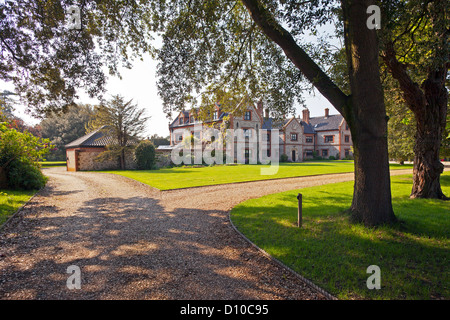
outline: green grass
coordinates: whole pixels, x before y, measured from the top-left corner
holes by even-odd
[[[354,168],[353,161],[339,160],[337,161],[325,161],[294,163],[280,163],[278,172],[274,175],[261,175],[261,168],[267,168],[270,166],[258,165],[219,165],[208,167],[195,167],[191,166],[168,168],[156,170],[128,170],[122,171],[118,170],[105,172],[117,174],[139,181],[161,190],[165,190],[232,183],[241,182],[283,178],[338,173],[344,173],[353,172]],[[413,167],[410,165],[404,165],[392,164],[390,169],[406,169]]]
[[[338,183],[269,195],[241,203],[232,210],[231,217],[236,227],[252,241],[271,255],[340,299],[450,299],[450,240],[450,201],[418,199],[409,199],[413,179],[409,175],[392,177],[392,191],[394,211],[400,222],[392,226],[385,226],[377,228],[366,228],[359,224],[350,223],[347,211],[352,201],[353,182]],[[370,275],[365,272],[370,265],[378,265],[381,269],[381,290],[368,290],[366,284],[367,279]],[[297,228],[297,201],[296,197],[299,192],[303,194],[303,228]],[[442,176],[441,181],[444,193],[450,195],[450,173],[446,172]]]
[[[39,162],[39,163],[43,168],[46,167],[51,167],[62,166],[66,166],[66,161],[42,161],[44,162]]]
[[[0,188],[0,226],[14,213],[33,196],[36,191],[23,191],[1,190]]]

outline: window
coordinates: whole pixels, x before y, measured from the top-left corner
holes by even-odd
[[[184,122],[183,118],[180,118],[179,120],[179,124],[182,125],[184,124]]]
[[[267,133],[266,137],[266,141],[270,141],[270,133]]]
[[[243,129],[244,134],[244,138],[245,137],[251,138],[252,134],[251,136],[251,130],[249,129]]]
[[[213,114],[213,120],[217,120],[218,118],[218,113],[216,110]]]
[[[184,123],[187,124],[189,123],[189,118],[185,117],[187,118],[184,118]]]
[[[291,141],[297,141],[298,140],[298,136],[297,133],[291,133]]]
[[[184,136],[181,135],[177,136],[177,140],[180,141],[184,140],[183,139],[183,137]]]
[[[313,143],[313,137],[307,136],[306,139],[306,143]]]
[[[334,136],[332,135],[328,135],[330,136],[324,136],[324,142],[326,143],[330,143],[334,142]]]
[[[306,150],[305,155],[308,157],[313,157],[314,155],[314,154],[313,150]]]
[[[271,157],[271,150],[269,149],[267,149],[267,157]]]
[[[345,149],[345,157],[348,157],[350,154],[350,150],[349,149]]]
[[[194,117],[192,116],[190,116],[190,123],[193,123],[194,121]]]
[[[345,129],[345,130],[349,130],[348,124],[346,122]]]
[[[327,157],[328,155],[328,150],[322,150],[322,157]]]
[[[349,135],[345,135],[344,140],[347,144],[348,143],[350,142],[350,136]]]
[[[244,116],[244,120],[251,120],[251,111],[246,111]]]

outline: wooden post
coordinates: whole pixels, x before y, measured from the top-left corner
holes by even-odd
[[[298,201],[298,227],[301,228],[302,226],[302,194],[299,193],[297,197]]]

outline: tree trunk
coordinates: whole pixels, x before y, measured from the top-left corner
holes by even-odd
[[[125,170],[126,168],[125,152],[124,148],[122,148],[120,156],[120,164],[121,170]]]
[[[366,25],[367,16],[366,9],[374,1],[343,0],[344,22],[346,47],[349,70],[349,76],[352,95],[349,102],[344,109],[344,115],[351,130],[355,157],[355,178],[353,199],[351,207],[352,219],[357,222],[361,222],[368,226],[373,226],[392,223],[396,220],[392,206],[387,138],[387,120],[385,108],[383,91],[380,78],[378,58],[378,38],[375,30],[368,29]]]
[[[0,167],[0,189],[6,189],[8,187],[7,174],[6,170],[4,168]]]
[[[305,76],[345,118],[352,132],[355,154],[355,179],[353,203],[351,209],[354,220],[362,222],[366,225],[371,226],[390,223],[396,220],[392,208],[390,188],[390,177],[388,159],[386,115],[379,71],[377,34],[375,30],[368,30],[366,23],[368,16],[366,12],[369,5],[376,4],[375,1],[347,0],[342,0],[345,18],[346,47],[349,60],[349,73],[352,92],[350,97],[345,95],[297,43],[290,33],[279,24],[259,0],[242,0],[256,23],[269,38],[282,48],[286,55]]]
[[[448,42],[449,33],[445,23],[447,18],[446,11],[447,1],[431,1],[428,6],[428,11],[431,16],[433,29],[436,38],[435,51],[432,63],[428,66],[429,70],[427,78],[420,86],[412,79],[407,71],[408,65],[400,62],[397,57],[393,41],[386,42],[382,57],[392,75],[398,82],[403,93],[404,99],[408,107],[415,115],[417,126],[416,138],[414,150],[415,154],[413,175],[413,186],[410,198],[427,198],[448,199],[442,192],[440,184],[440,176],[443,171],[443,166],[440,161],[439,154],[441,144],[446,123],[448,100],[448,92],[445,85],[449,67],[448,58],[449,51]]]
[[[6,170],[5,169],[0,167],[0,189],[6,189],[8,186],[8,178],[6,174]]]
[[[352,135],[357,137],[353,142],[354,154],[355,176],[353,200],[351,207],[352,220],[356,222],[360,222],[367,226],[373,226],[392,223],[396,221],[392,206],[389,168],[386,137],[381,134],[384,129],[380,129],[378,133],[372,132],[371,127],[377,123],[380,128],[386,127],[386,119],[381,119],[378,121],[368,119],[364,120],[360,119],[355,124],[356,128],[352,130]]]
[[[416,109],[415,115],[417,124],[416,140],[414,150],[415,154],[413,176],[413,186],[411,194],[411,198],[430,198],[447,200],[448,198],[443,194],[440,183],[440,176],[444,169],[443,165],[440,161],[439,155],[443,133],[445,128],[448,98],[448,94],[442,79],[442,75],[438,72],[431,72],[422,85],[425,97],[426,105]]]

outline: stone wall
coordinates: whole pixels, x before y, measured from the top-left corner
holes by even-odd
[[[119,160],[103,160],[99,161],[95,159],[103,152],[97,150],[93,151],[87,150],[83,150],[79,152],[79,159],[78,157],[79,165],[79,169],[83,171],[111,170],[120,169],[120,164]],[[126,170],[132,170],[138,168],[133,154],[134,153],[130,152],[126,154]]]

